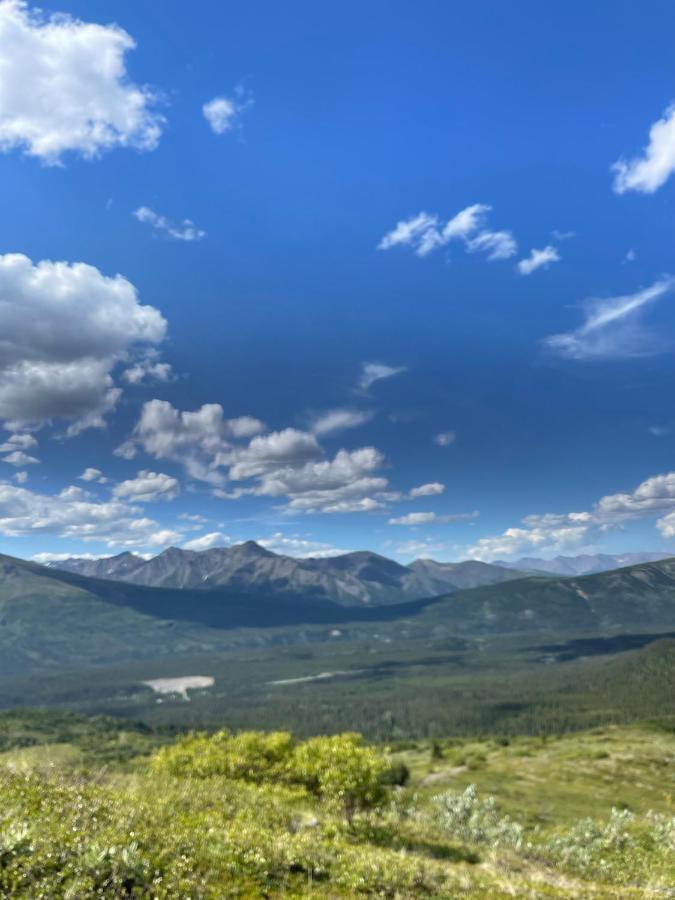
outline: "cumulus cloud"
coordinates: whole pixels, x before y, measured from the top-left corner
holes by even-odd
[[[361,375],[358,382],[358,391],[365,393],[378,381],[390,378],[406,371],[406,367],[394,367],[380,363],[371,362],[363,364]]]
[[[48,165],[59,164],[66,153],[73,152],[90,159],[116,147],[130,147],[140,150],[152,150],[157,146],[165,119],[156,111],[157,96],[146,87],[134,84],[126,73],[125,55],[136,46],[132,36],[117,26],[84,22],[61,13],[47,18],[22,0],[4,0],[0,6],[0,149],[6,151],[19,148]]]
[[[443,224],[438,216],[423,212],[406,220],[399,221],[393,230],[386,234],[378,245],[378,249],[387,250],[401,246],[408,246],[419,256],[424,257],[434,250],[447,245],[454,241],[462,241],[467,252],[483,252],[489,261],[508,259],[517,253],[517,244],[512,232],[504,230],[494,231],[488,228],[486,223],[488,214],[492,208],[486,204],[474,204],[467,207]]]
[[[220,135],[232,130],[237,124],[242,113],[254,103],[252,97],[241,88],[237,88],[232,96],[217,96],[203,105],[202,112],[209,125],[214,133]]]
[[[142,470],[137,473],[136,478],[123,481],[115,486],[113,490],[113,496],[118,499],[122,498],[134,502],[151,502],[161,500],[172,500],[179,494],[180,490],[179,482],[174,477],[161,473],[157,473],[147,470]]]
[[[615,175],[613,186],[615,193],[622,194],[630,190],[645,193],[653,193],[664,184],[675,171],[675,103],[667,108],[662,117],[651,126],[649,133],[649,141],[641,155],[628,160],[620,159],[612,165],[612,170]]]
[[[201,552],[207,550],[217,547],[223,547],[228,545],[232,542],[227,535],[219,531],[215,531],[192,539],[182,544],[183,549]]]
[[[28,454],[21,450],[14,450],[2,458],[3,462],[19,467],[32,464],[37,464],[41,461],[39,459]]]
[[[282,470],[294,472],[307,463],[321,458],[322,454],[321,448],[314,435],[292,428],[285,429],[253,438],[246,449],[239,450],[233,458],[233,463],[230,469],[230,478],[234,480],[247,479],[256,476],[262,476]]]
[[[534,551],[550,553],[565,552],[630,521],[660,516],[656,524],[663,536],[670,536],[670,528],[675,522],[675,471],[646,479],[632,491],[607,495],[599,499],[590,510],[559,514],[555,513],[538,514],[526,516],[519,526],[506,529],[502,534],[483,538],[467,549],[467,556],[487,561]]]
[[[357,427],[369,421],[373,418],[373,413],[369,411],[350,409],[335,409],[330,410],[316,418],[311,426],[311,430],[315,435],[320,436],[337,432]]]
[[[299,558],[328,558],[342,555],[351,551],[334,547],[329,544],[310,540],[299,536],[286,536],[282,532],[278,532],[269,537],[257,539],[257,543],[274,553]]]
[[[10,537],[44,534],[50,534],[64,539],[102,542],[111,547],[162,547],[180,539],[180,534],[170,529],[163,528],[155,520],[142,516],[141,508],[116,499],[108,502],[98,502],[80,488],[71,486],[54,495],[44,495],[4,482],[0,482],[0,534]]]
[[[173,376],[171,365],[160,361],[158,351],[153,348],[146,348],[137,358],[135,362],[122,372],[121,376],[122,380],[131,385],[141,385],[155,382],[162,383],[167,383],[172,380]]]
[[[371,446],[349,451],[341,448],[332,459],[327,459],[316,434],[291,428],[261,434],[265,426],[258,420],[247,416],[226,420],[221,405],[208,404],[193,412],[181,412],[166,401],[154,400],[145,404],[131,437],[115,452],[130,460],[141,450],[157,459],[168,459],[182,464],[190,476],[215,485],[215,495],[226,500],[251,495],[286,498],[286,509],[308,512],[357,512],[381,509],[390,501],[401,498],[401,493],[390,490],[388,482],[378,471],[385,463],[383,455]],[[245,483],[225,490],[228,481]]]
[[[0,451],[5,453],[17,450],[27,450],[37,446],[39,442],[30,434],[26,433],[22,434],[17,432],[10,435],[0,446]]]
[[[658,338],[644,329],[641,324],[641,316],[644,308],[672,291],[675,286],[675,278],[667,277],[633,294],[601,299],[589,299],[585,305],[585,322],[574,331],[550,336],[543,343],[556,354],[570,359],[587,360],[642,356],[658,352],[664,347]]]
[[[107,483],[107,479],[99,469],[92,467],[87,467],[77,479],[87,482]]]
[[[113,384],[112,371],[134,345],[158,344],[165,336],[166,322],[156,308],[139,304],[136,288],[122,276],[106,277],[95,267],[81,263],[42,261],[36,264],[22,254],[0,255],[0,418],[16,430],[23,425],[41,425],[55,417],[74,420],[68,432],[73,435],[86,427],[101,427],[106,413],[114,407],[121,393]]]
[[[409,495],[411,499],[428,496],[433,496],[442,494],[445,490],[445,485],[438,482],[434,482],[421,485],[410,490]]]
[[[255,491],[258,495],[287,498],[289,510],[327,513],[372,511],[383,508],[386,502],[398,496],[388,490],[388,480],[374,473],[384,464],[384,456],[373,447],[364,447],[353,451],[339,450],[333,459],[314,459],[304,462],[299,457],[292,461],[288,458],[285,465],[269,466],[264,474],[258,469],[252,474],[262,474]],[[250,476],[251,468],[242,471],[234,467],[230,473],[230,477]]]
[[[62,562],[73,558],[74,553],[64,552],[40,552],[32,556],[33,561],[43,565],[56,562]],[[106,558],[106,554],[96,554],[88,553],[77,553],[77,559],[84,560],[94,561],[102,558]]]
[[[178,224],[174,224],[164,216],[157,213],[147,206],[141,206],[134,211],[133,215],[139,222],[150,225],[152,229],[165,235],[171,239],[188,242],[201,240],[207,233],[196,227],[192,220],[185,218]]]
[[[457,435],[455,431],[446,431],[435,434],[434,441],[438,446],[445,447],[451,446],[457,440]]]
[[[264,430],[264,424],[250,415],[226,420],[222,406],[218,404],[206,404],[194,411],[178,411],[169,402],[156,399],[144,404],[140,418],[131,437],[115,451],[117,455],[130,460],[135,457],[139,448],[156,459],[164,459],[182,463],[191,477],[216,484],[222,484],[225,479],[219,468],[230,460],[233,439],[249,437]]]
[[[560,261],[561,258],[557,249],[550,244],[541,249],[532,249],[529,256],[519,261],[516,267],[521,275],[530,275],[541,267],[546,268],[552,263]]]
[[[13,476],[14,481],[19,484],[25,484],[28,480],[28,471],[18,471]]]

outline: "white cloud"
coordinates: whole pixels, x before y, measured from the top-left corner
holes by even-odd
[[[358,410],[354,409],[336,409],[328,411],[315,419],[311,427],[312,433],[319,436],[357,427],[369,421],[373,418],[373,413],[369,411]]]
[[[94,561],[102,558],[106,558],[106,554],[79,553],[75,554],[67,552],[40,552],[32,556],[33,561],[43,565],[55,562],[62,562],[71,559],[76,555],[77,559],[84,560]]]
[[[664,184],[675,171],[675,103],[664,111],[663,116],[652,125],[649,132],[649,142],[642,155],[629,160],[620,159],[611,166],[615,176],[613,185],[614,191],[620,195],[628,191],[636,191],[644,193],[653,193]]]
[[[116,485],[113,490],[113,496],[118,499],[124,499],[133,502],[154,502],[160,500],[173,500],[180,492],[180,487],[176,478],[162,473],[157,473],[147,470],[140,470],[136,478],[124,481]]]
[[[362,371],[358,384],[358,390],[366,394],[375,382],[390,378],[406,371],[406,367],[394,367],[384,364],[371,362],[363,364]]]
[[[351,551],[333,547],[330,544],[309,540],[300,536],[285,536],[282,532],[277,532],[270,537],[257,539],[257,543],[272,552],[288,556],[300,558],[328,558],[342,555]]]
[[[384,458],[380,452],[371,446],[351,451],[341,449],[332,460],[310,461],[298,466],[288,466],[269,471],[260,483],[256,493],[269,496],[288,497],[288,509],[326,513],[371,511],[382,508],[389,497],[387,479],[374,474],[384,463]]]
[[[399,221],[394,229],[383,237],[379,244],[377,249],[386,250],[396,246],[413,246],[419,255],[425,255],[430,243],[441,239],[437,229],[439,224],[438,216],[433,216],[421,211],[418,215],[406,220]]]
[[[22,0],[4,0],[0,6],[0,150],[21,148],[47,165],[58,164],[66,152],[76,152],[89,159],[115,147],[132,147],[139,150],[152,150],[158,145],[164,120],[153,108],[157,98],[148,88],[134,84],[127,75],[124,55],[136,46],[130,35],[116,25],[105,26],[81,21],[62,13],[46,18]]]
[[[105,483],[108,481],[99,469],[91,467],[87,467],[77,479],[87,482],[92,482]]]
[[[388,524],[392,525],[413,526],[417,526],[436,522],[438,517],[435,512],[412,512],[401,517],[389,519]]]
[[[180,224],[174,224],[164,216],[157,213],[147,206],[141,206],[134,211],[133,215],[139,222],[148,224],[155,230],[164,234],[173,239],[188,242],[201,240],[207,233],[197,227],[190,219],[183,219]]]
[[[230,479],[239,480],[276,473],[282,470],[293,472],[307,463],[321,458],[322,451],[314,435],[292,428],[287,429],[252,438],[247,448],[238,451],[232,459],[233,463],[230,470]]]
[[[665,538],[675,537],[675,511],[657,520],[656,525],[661,534]]]
[[[632,248],[627,251],[623,261],[624,264],[634,262],[637,258],[637,254],[634,248]]]
[[[586,302],[586,318],[584,323],[573,331],[547,337],[544,342],[547,347],[559,355],[570,359],[587,360],[650,355],[662,349],[662,344],[657,337],[645,331],[640,324],[640,314],[645,306],[660,299],[675,288],[675,278],[667,277],[636,293],[604,299],[591,299]]]
[[[438,446],[445,447],[451,446],[457,440],[457,435],[455,431],[443,431],[434,436],[434,441]]]
[[[474,519],[478,517],[479,513],[475,511],[471,513],[464,513],[440,515],[434,512],[415,512],[409,513],[403,516],[389,519],[388,524],[399,526],[416,526],[432,524],[447,524],[458,521]]]
[[[488,261],[493,261],[509,259],[517,253],[517,244],[511,232],[507,231],[485,231],[480,233],[474,238],[468,241],[466,246],[469,252],[484,252],[487,256]]]
[[[428,539],[419,540],[415,539],[403,543],[396,546],[395,552],[397,556],[405,558],[428,558],[437,553],[445,553],[447,549],[446,544]]]
[[[23,484],[27,482],[29,477],[27,471],[18,471],[13,476],[14,481],[19,484]]]
[[[173,372],[170,364],[159,361],[159,352],[153,348],[148,348],[142,353],[134,364],[122,372],[121,377],[127,384],[138,385],[154,382],[167,383],[172,380]]]
[[[4,462],[18,467],[33,464],[38,464],[40,460],[28,454],[21,450],[14,450],[2,458],[3,463]]]
[[[37,440],[30,434],[13,433],[8,437],[6,441],[0,444],[0,452],[12,452],[18,449],[23,450],[27,450],[37,446],[38,444]]]
[[[399,246],[408,246],[419,256],[424,257],[436,249],[447,245],[453,241],[459,240],[463,242],[467,252],[485,252],[489,261],[508,259],[517,252],[517,244],[511,232],[505,230],[493,231],[486,227],[486,218],[492,207],[486,204],[474,204],[462,210],[442,225],[438,216],[422,212],[407,220],[399,221],[394,229],[383,237],[378,245],[378,249],[387,250]]]
[[[251,495],[287,498],[287,509],[308,512],[358,512],[379,509],[402,495],[389,489],[388,481],[376,472],[384,465],[384,456],[372,446],[349,451],[340,449],[331,460],[326,458],[315,434],[292,428],[260,434],[264,427],[259,420],[246,416],[226,421],[221,405],[208,404],[193,412],[179,412],[166,401],[154,400],[145,404],[131,438],[116,450],[116,454],[132,460],[140,449],[156,459],[168,459],[183,464],[191,477],[211,483],[215,486],[214,495],[227,500]],[[224,489],[228,480],[249,482],[233,489]],[[250,436],[248,444],[237,443]]]
[[[101,427],[104,415],[116,404],[120,392],[113,382],[111,371],[133,345],[158,344],[165,336],[166,322],[156,308],[139,305],[136,288],[122,276],[106,277],[94,267],[86,264],[45,261],[33,264],[29,258],[19,253],[0,256],[0,417],[15,430],[26,424],[40,425],[56,417],[75,420],[68,431],[71,435],[87,427]]]
[[[137,506],[116,500],[100,502],[91,499],[91,495],[79,488],[71,486],[54,495],[44,495],[0,481],[0,534],[11,537],[41,534],[49,534],[71,540],[102,542],[111,547],[155,547],[168,545],[180,539],[182,535],[170,529],[163,528],[155,521],[140,515],[141,509]]]
[[[441,495],[445,490],[445,485],[438,482],[433,482],[421,485],[410,490],[409,495],[411,499],[428,496]]]
[[[529,257],[523,259],[518,262],[517,267],[520,274],[529,275],[541,267],[547,268],[551,263],[560,261],[561,258],[557,249],[551,245],[548,245],[542,249],[537,249],[533,248],[530,253]]]
[[[217,96],[203,105],[202,110],[204,116],[214,133],[220,135],[232,130],[238,122],[239,118],[244,111],[253,104],[253,98],[241,88],[237,88],[232,97]]]
[[[223,408],[218,404],[206,404],[194,411],[178,411],[169,402],[155,399],[144,404],[139,420],[130,439],[114,452],[126,459],[134,458],[139,447],[155,459],[166,459],[181,463],[191,477],[216,484],[222,484],[225,479],[219,468],[230,461],[233,439],[248,437],[264,430],[264,424],[253,417],[245,416],[232,419],[225,419]]]
[[[202,551],[218,547],[223,547],[228,545],[232,542],[229,537],[220,531],[217,531],[199,536],[186,542],[182,545],[183,549],[195,551]]]
[[[671,536],[670,530],[675,522],[675,471],[646,479],[631,492],[610,494],[599,499],[590,510],[562,514],[552,513],[526,516],[518,527],[507,528],[502,534],[480,539],[466,551],[469,557],[489,561],[503,557],[535,551],[549,553],[563,552],[588,542],[593,537],[622,526],[624,522],[662,516],[656,523],[663,536]]]
[[[551,233],[554,239],[559,242],[575,238],[577,233],[573,231],[562,231],[555,228]]]

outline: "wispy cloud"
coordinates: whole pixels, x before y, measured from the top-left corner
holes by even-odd
[[[613,186],[614,191],[620,195],[628,191],[636,191],[644,193],[653,193],[664,184],[675,171],[675,102],[664,113],[651,127],[649,133],[649,142],[640,155],[628,160],[620,159],[611,167],[615,175]]]
[[[447,447],[452,445],[457,440],[457,435],[455,431],[445,431],[439,433],[434,436],[434,443],[442,447]]]
[[[319,436],[333,433],[357,427],[369,421],[374,417],[372,411],[343,408],[330,410],[317,417],[313,422],[311,428],[312,433]]]
[[[447,514],[438,514],[434,512],[412,512],[402,516],[389,519],[387,524],[399,526],[409,526],[413,527],[417,526],[433,524],[446,524],[459,521],[475,519],[479,516],[479,511],[474,511],[469,513]]]
[[[462,210],[443,225],[438,215],[421,212],[410,219],[399,221],[393,230],[386,234],[377,246],[381,250],[388,250],[398,246],[408,246],[419,256],[424,257],[433,251],[454,241],[462,241],[467,252],[483,252],[489,261],[503,260],[511,257],[517,253],[517,243],[511,232],[506,230],[494,231],[488,228],[486,222],[488,214],[493,207],[486,204],[473,204]]]
[[[194,223],[189,219],[184,219],[180,224],[176,225],[164,216],[157,213],[147,206],[141,206],[133,212],[133,216],[139,221],[143,223],[148,224],[155,230],[165,234],[172,239],[189,242],[201,240],[206,234],[206,232],[196,227]]]
[[[648,355],[658,352],[663,348],[663,343],[642,327],[640,321],[641,312],[645,306],[662,298],[675,287],[675,278],[666,277],[648,287],[633,294],[603,299],[591,299],[586,302],[586,318],[581,326],[570,332],[553,335],[545,339],[544,344],[556,354],[570,359],[585,360],[615,358]]]
[[[363,364],[362,371],[357,387],[360,392],[367,393],[374,383],[378,381],[390,378],[406,371],[406,367],[393,367],[385,364],[372,362]]]
[[[521,275],[530,275],[538,269],[543,267],[547,268],[551,263],[560,261],[561,258],[557,249],[551,245],[548,245],[541,249],[532,249],[529,256],[519,261],[516,267]]]

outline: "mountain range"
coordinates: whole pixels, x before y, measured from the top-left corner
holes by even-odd
[[[193,551],[173,547],[148,560],[128,552],[112,557],[92,560],[75,558],[50,564],[54,568],[90,577],[148,586],[178,589],[203,589],[223,588],[237,592],[268,592],[276,596],[289,596],[331,601],[343,606],[382,605],[420,599],[463,589],[495,584],[521,577],[522,573],[503,566],[474,561],[455,563],[438,563],[431,560],[417,560],[407,567],[373,552],[355,552],[327,558],[296,558],[276,554],[250,540],[232,547]]]
[[[82,575],[0,555],[0,676],[14,676],[39,671],[123,663],[139,659],[198,655],[250,644],[299,643],[309,640],[332,640],[333,636],[372,639],[444,636],[473,636],[524,633],[561,634],[635,632],[675,626],[675,558],[579,577],[509,575],[508,581],[448,591],[432,597],[427,594],[444,565],[425,561],[407,568],[372,554],[350,554],[331,560],[315,560],[318,566],[291,571],[329,573],[334,580],[310,581],[308,591],[292,590],[281,576],[275,590],[269,577],[235,591],[233,579],[210,587],[158,587]],[[337,591],[356,582],[367,585],[360,597],[377,597],[377,603],[349,596],[347,604],[318,594],[317,584]],[[251,561],[282,559],[256,546],[243,545],[235,552]],[[413,573],[426,597],[401,601],[402,585],[411,584]],[[459,568],[464,577],[487,577],[484,568]],[[354,581],[338,582],[335,572],[349,574]],[[392,588],[388,595],[384,579],[387,574]],[[241,562],[237,584],[244,585]],[[169,553],[156,558],[172,560],[176,555]]]
[[[669,554],[654,552],[631,552],[623,554],[584,554],[573,556],[558,556],[549,560],[533,557],[524,557],[512,562],[499,561],[495,565],[523,572],[532,572],[568,576],[574,576],[591,574],[648,562],[654,562],[669,558]]]

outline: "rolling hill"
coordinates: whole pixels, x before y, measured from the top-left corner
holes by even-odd
[[[587,633],[673,627],[675,623],[675,558],[579,578],[529,577],[409,602],[375,606],[343,606],[329,600],[263,590],[235,591],[228,588],[196,589],[158,588],[91,578],[0,555],[0,677],[53,667],[71,667],[115,663],[133,659],[205,653],[232,647],[235,641],[261,644],[302,642],[309,639],[307,628],[314,627],[313,640],[328,640],[332,625],[359,635],[397,633],[468,635],[527,633]]]

